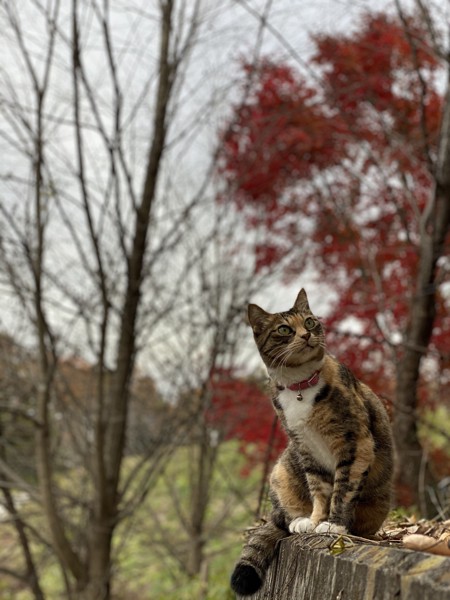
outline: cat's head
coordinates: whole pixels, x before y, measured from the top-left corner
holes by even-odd
[[[282,367],[298,367],[308,362],[322,360],[325,350],[325,340],[323,327],[318,318],[314,316],[310,308],[305,290],[301,289],[293,306],[289,311],[272,314],[265,311],[255,304],[248,304],[248,319],[253,331],[255,341],[263,361],[269,369],[276,369]]]

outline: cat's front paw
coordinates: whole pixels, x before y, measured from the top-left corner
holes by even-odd
[[[331,523],[327,521],[323,521],[316,526],[314,530],[315,533],[335,533],[343,535],[348,533],[346,527],[342,525],[338,525],[334,523]]]
[[[299,517],[293,520],[289,525],[289,531],[292,533],[304,533],[313,531],[316,525],[317,524],[309,519],[311,518]]]

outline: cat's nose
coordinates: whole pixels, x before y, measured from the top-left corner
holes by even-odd
[[[311,338],[311,334],[310,332],[306,332],[300,336],[305,340],[309,340],[310,336]]]

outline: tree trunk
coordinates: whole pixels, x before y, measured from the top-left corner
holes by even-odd
[[[127,285],[122,309],[119,335],[116,354],[116,370],[112,377],[104,425],[99,431],[101,438],[98,442],[98,452],[102,452],[102,460],[98,462],[102,471],[97,473],[97,480],[103,487],[97,490],[96,512],[91,521],[92,530],[89,548],[88,583],[81,593],[82,600],[108,600],[110,596],[111,574],[111,549],[113,536],[118,520],[120,494],[119,490],[121,466],[124,453],[129,399],[129,388],[134,368],[136,348],[136,329],[143,279],[144,260],[147,247],[147,239],[153,203],[155,197],[159,172],[167,134],[167,114],[175,70],[175,65],[170,62],[170,44],[172,29],[172,0],[161,3],[162,19],[161,41],[159,63],[159,73],[153,131],[153,137],[147,162],[144,186],[140,204],[136,208],[136,218],[131,251],[128,257]]]
[[[111,547],[114,528],[107,523],[102,523],[98,518],[89,526],[93,529],[90,533],[89,555],[88,560],[88,573],[85,586],[81,587],[76,600],[105,600],[110,598],[111,590]]]
[[[198,445],[194,448],[193,467],[190,476],[190,486],[191,496],[190,500],[189,535],[189,553],[187,561],[187,571],[190,576],[196,576],[200,575],[205,566],[205,548],[207,532],[206,523],[207,511],[210,503],[211,483],[217,458],[217,445],[212,443],[209,429],[205,419],[205,412],[199,417],[202,421],[199,433]],[[206,402],[203,406],[204,412],[211,401],[208,393]]]
[[[426,352],[431,336],[434,323],[437,282],[437,262],[444,252],[444,244],[450,228],[450,86],[448,86],[443,112],[435,178],[435,188],[422,218],[419,266],[415,294],[412,300],[410,319],[403,341],[403,351],[398,363],[396,401],[394,421],[394,433],[398,458],[397,487],[404,500],[418,505],[424,513],[428,512],[427,507],[428,502],[421,488],[426,480],[420,473],[425,473],[423,453],[417,433],[417,388],[421,360]]]

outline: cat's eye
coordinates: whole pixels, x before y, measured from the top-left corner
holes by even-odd
[[[305,319],[304,323],[305,329],[310,330],[314,328],[316,324],[316,320],[311,317],[309,317]]]
[[[293,331],[290,327],[285,325],[282,325],[278,327],[277,332],[281,335],[285,336],[290,335]]]

